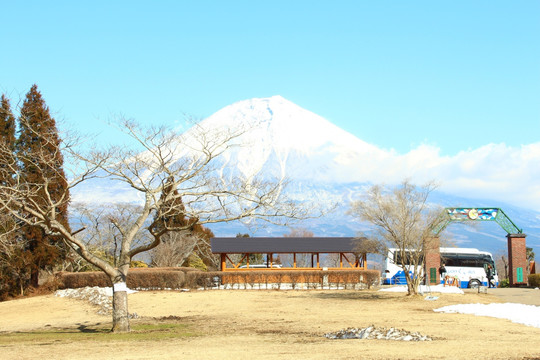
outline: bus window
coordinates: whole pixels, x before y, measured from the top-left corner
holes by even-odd
[[[493,260],[490,255],[480,254],[465,254],[449,253],[445,253],[441,255],[441,262],[447,266],[454,267],[484,267],[484,265],[489,264],[495,269]]]
[[[394,259],[394,264],[402,266],[403,265],[411,265],[414,263],[414,259],[412,256],[412,252],[409,251],[405,251],[405,256],[403,256],[403,252],[402,251],[396,250],[394,253],[393,261]],[[420,255],[422,256],[419,260],[418,263],[422,263],[423,262],[423,253]]]

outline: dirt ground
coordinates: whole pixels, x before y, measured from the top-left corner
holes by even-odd
[[[372,290],[354,291],[201,291],[183,292],[147,291],[129,295],[130,312],[135,312],[141,317],[131,323],[156,321],[162,317],[173,317],[173,321],[185,323],[197,336],[142,341],[99,339],[81,342],[66,340],[59,336],[47,341],[32,341],[0,342],[0,359],[33,359],[38,358],[71,359],[206,359],[353,359],[529,359],[540,358],[540,329],[517,324],[506,320],[470,315],[434,313],[432,309],[452,304],[504,302],[493,294],[467,293],[463,295],[441,294],[437,301],[426,301],[422,297],[412,298],[399,294],[377,292]],[[98,316],[95,308],[83,301],[48,295],[0,303],[0,336],[46,329],[72,329],[77,332],[99,324],[110,325],[110,316]],[[402,342],[383,340],[332,340],[322,337],[326,333],[350,327],[366,327],[373,324],[378,327],[394,327],[410,331],[416,331],[434,338],[431,342]]]

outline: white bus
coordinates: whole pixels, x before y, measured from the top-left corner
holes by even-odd
[[[440,248],[441,264],[445,264],[446,272],[447,276],[457,279],[461,288],[475,288],[481,285],[488,285],[487,281],[486,270],[487,266],[491,265],[494,271],[494,284],[498,286],[498,279],[493,258],[491,253],[472,248]],[[385,260],[383,280],[383,284],[390,285],[402,285],[406,284],[405,276],[402,268],[399,264],[407,260],[407,256],[400,256],[398,249],[390,248]],[[410,272],[412,276],[412,269],[409,268]],[[444,279],[440,279],[442,284]]]

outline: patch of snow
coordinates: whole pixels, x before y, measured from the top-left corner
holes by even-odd
[[[87,301],[94,305],[99,307],[98,314],[105,315],[112,311],[112,303],[113,289],[110,287],[88,287],[73,289],[68,289],[58,290],[55,292],[55,296],[73,298]],[[132,318],[137,317],[137,314],[133,313],[128,315]],[[128,294],[136,292],[135,290],[127,289]]]
[[[431,286],[419,285],[419,294],[430,293],[438,293],[461,294],[465,294],[460,288],[453,286],[445,286],[441,284],[435,286]],[[384,292],[407,292],[407,286],[395,286],[393,287],[385,288],[378,290]]]
[[[436,312],[470,314],[480,316],[486,316],[504,319],[507,319],[513,322],[530,326],[540,328],[540,307],[538,306],[513,303],[493,303],[489,304],[460,304],[447,306],[433,310]]]

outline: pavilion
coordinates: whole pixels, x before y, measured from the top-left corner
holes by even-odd
[[[362,270],[367,270],[366,254],[359,252],[359,247],[366,238],[340,237],[215,237],[211,239],[211,252],[220,255],[221,263],[221,271],[280,270],[349,270],[353,269]],[[321,267],[321,254],[339,254],[339,267]],[[276,261],[275,255],[288,254],[292,255],[292,267],[275,267]],[[266,257],[266,267],[262,268],[260,266],[255,267],[250,262],[250,254],[261,254]],[[297,256],[301,254],[307,254],[311,256],[311,267],[297,267]],[[233,261],[230,256],[237,253],[241,256]]]

